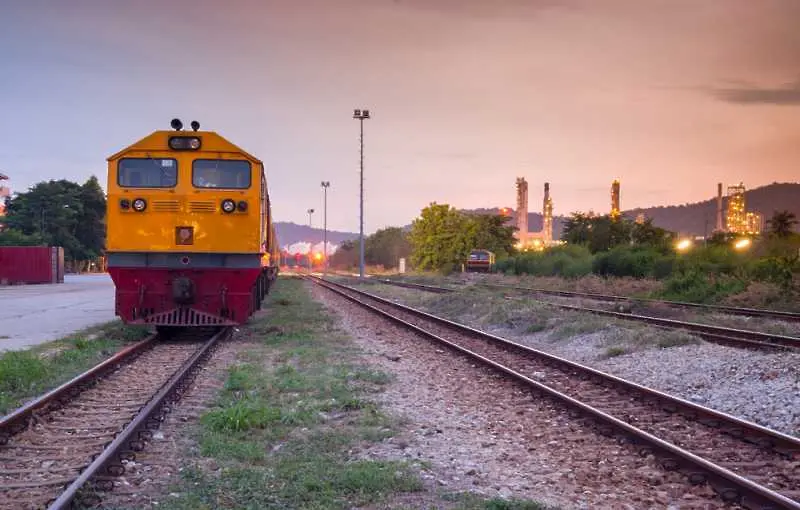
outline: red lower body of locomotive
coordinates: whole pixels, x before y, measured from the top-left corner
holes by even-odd
[[[274,268],[265,267],[247,268],[193,268],[189,269],[138,267],[109,267],[108,270],[116,286],[116,313],[125,323],[154,325],[159,327],[224,326],[243,324],[259,308],[274,278]]]

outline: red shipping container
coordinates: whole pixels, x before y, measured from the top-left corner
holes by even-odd
[[[0,247],[0,284],[4,285],[48,283],[64,283],[64,252],[62,247],[34,246],[36,247]]]

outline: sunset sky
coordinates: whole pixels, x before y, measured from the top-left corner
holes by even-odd
[[[18,192],[41,180],[65,178],[80,181],[95,173],[106,184],[105,157],[179,117],[220,133],[266,162],[275,219],[307,223],[307,208],[322,210],[321,179],[330,181],[328,226],[338,230],[358,231],[358,122],[352,119],[353,108],[369,108],[374,118],[365,122],[366,231],[408,223],[432,200],[465,208],[514,205],[514,178],[522,175],[529,181],[531,211],[540,207],[542,182],[550,181],[556,215],[578,210],[607,211],[611,180],[622,181],[622,209],[706,200],[716,192],[716,183],[744,182],[748,188],[800,178],[800,0],[241,0],[215,1],[0,0],[0,169]],[[321,226],[322,214],[314,214],[314,226]]]

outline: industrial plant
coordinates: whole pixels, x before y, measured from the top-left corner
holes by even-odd
[[[754,211],[747,211],[746,207],[745,192],[745,186],[741,182],[737,185],[727,186],[727,210],[725,215],[726,225],[723,227],[723,199],[722,194],[723,184],[718,182],[717,193],[717,204],[716,231],[744,235],[756,235],[761,233],[764,229],[764,217],[760,212]]]
[[[544,182],[544,192],[542,210],[543,225],[541,231],[537,232],[530,232],[528,228],[528,182],[522,177],[516,179],[517,198],[516,219],[516,226],[518,230],[515,234],[517,241],[517,246],[521,249],[541,249],[554,244],[553,235],[553,202],[550,196],[549,183]]]

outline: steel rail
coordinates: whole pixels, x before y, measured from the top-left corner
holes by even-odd
[[[468,333],[562,365],[635,392],[641,393],[661,401],[662,408],[676,412],[680,409],[711,420],[712,424],[727,423],[729,427],[727,431],[735,437],[741,437],[742,432],[749,432],[756,443],[796,458],[800,451],[800,440],[770,429],[617,377],[544,352],[536,350],[446,319],[429,314],[344,285],[317,278],[309,278],[314,282],[356,303],[419,333],[436,340],[519,380],[530,386],[631,437],[636,441],[645,443],[660,454],[664,469],[676,469],[680,467],[687,472],[690,483],[709,482],[726,502],[737,501],[748,508],[763,510],[772,509],[800,510],[799,503],[648,433],[629,424],[471,351],[455,344],[387,312],[360,300],[348,292],[372,299],[384,304],[439,323],[461,332]],[[608,429],[601,428],[600,432],[605,435],[612,435]]]
[[[232,332],[232,328],[226,327],[216,333],[208,340],[183,364],[142,409],[115,438],[94,460],[65,490],[57,499],[48,506],[48,510],[67,510],[83,486],[94,477],[104,471],[113,476],[121,476],[125,470],[121,460],[126,452],[143,450],[145,441],[152,437],[152,430],[158,427],[164,416],[165,411],[164,407],[168,399],[179,396],[186,388],[195,375],[198,365],[211,355],[213,347],[221,340],[228,337]]]
[[[36,412],[42,411],[63,400],[75,396],[122,363],[139,354],[153,345],[158,336],[154,334],[121,350],[109,358],[41,396],[13,411],[9,414],[0,418],[0,445],[6,444],[12,435],[19,433],[27,428],[30,420]]]
[[[407,282],[403,282],[386,279],[377,278],[373,280],[383,283],[403,287],[415,289],[422,290],[434,293],[447,293],[454,292],[454,289],[450,289],[446,288],[422,284]]]
[[[594,293],[588,293],[572,291],[565,291],[490,283],[478,283],[477,285],[488,287],[502,288],[555,296],[572,297],[580,297],[597,300],[619,302],[636,302],[665,305],[680,308],[693,308],[702,310],[713,311],[734,315],[755,316],[791,321],[800,321],[800,313],[776,310],[697,303],[669,300],[662,300],[651,298],[642,298]]]
[[[749,330],[709,325],[699,323],[621,312],[591,308],[539,300],[533,300],[539,303],[563,309],[612,317],[624,320],[638,321],[668,329],[680,329],[694,333],[709,341],[739,347],[748,348],[782,350],[800,350],[800,338],[784,335],[772,334]],[[441,292],[456,292],[456,290],[425,285],[426,290],[437,289]],[[399,284],[391,280],[378,279],[379,282],[394,285]],[[491,284],[486,286],[514,289],[516,288]],[[406,284],[404,281],[402,286],[416,286],[421,284]]]

